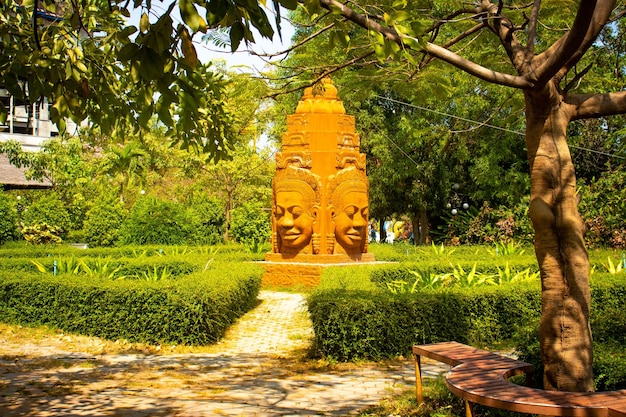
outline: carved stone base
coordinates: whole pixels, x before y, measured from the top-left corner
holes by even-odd
[[[264,264],[265,272],[262,278],[263,285],[279,286],[286,287],[301,285],[308,287],[316,287],[319,283],[323,269],[332,266],[354,266],[354,264],[375,262],[375,256],[371,253],[359,254],[358,259],[353,259],[346,255],[316,255],[306,254],[290,255],[270,253],[266,255]]]
[[[361,253],[352,255],[338,254],[327,255],[319,254],[292,254],[268,253],[265,257],[265,262],[275,262],[298,263],[319,264],[323,265],[330,264],[351,263],[350,264],[362,262],[375,262],[375,257],[373,253]]]

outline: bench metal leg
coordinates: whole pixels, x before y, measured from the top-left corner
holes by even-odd
[[[421,378],[421,356],[414,354],[415,371],[416,383],[416,396],[418,405],[420,405],[423,401],[422,379]]]

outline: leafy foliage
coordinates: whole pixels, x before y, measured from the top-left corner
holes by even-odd
[[[212,245],[222,242],[225,224],[224,202],[217,198],[210,198],[203,195],[194,199],[189,210],[191,236],[189,240],[198,245]]]
[[[120,242],[123,244],[133,244],[137,245],[144,244],[181,244],[186,241],[188,234],[188,224],[185,211],[182,207],[174,203],[161,200],[155,197],[147,196],[137,200],[129,214],[122,224],[119,232]]]
[[[231,227],[232,236],[240,243],[252,244],[256,244],[260,242],[267,242],[270,237],[271,231],[271,224],[268,211],[264,210],[262,204],[255,202],[251,202],[238,207],[233,212],[233,219]]]
[[[94,206],[88,211],[84,226],[84,230],[86,241],[91,247],[106,246],[111,246],[118,242],[120,228],[128,213],[124,206],[118,200],[110,199],[103,199],[96,202]]]
[[[22,220],[26,227],[46,224],[56,229],[56,233],[62,238],[66,236],[70,229],[71,220],[68,212],[65,206],[56,193],[48,193],[35,201],[25,210],[22,216]],[[53,230],[49,228],[48,230]]]
[[[33,223],[29,225],[23,225],[21,232],[25,241],[34,245],[54,244],[58,244],[62,242],[62,230],[60,227],[48,224],[44,222],[42,223]]]
[[[19,100],[32,104],[43,105],[46,98],[50,105],[50,117],[64,132],[67,119],[78,123],[88,117],[95,127],[105,134],[122,134],[146,128],[153,115],[167,128],[167,135],[173,143],[185,149],[193,148],[218,159],[223,157],[237,139],[231,125],[232,116],[224,107],[226,82],[221,75],[199,62],[192,37],[199,32],[206,33],[209,28],[223,28],[229,30],[231,47],[236,50],[241,42],[255,42],[251,31],[255,29],[264,37],[270,38],[275,34],[265,11],[258,3],[230,3],[221,1],[177,0],[157,12],[151,2],[115,3],[107,7],[96,0],[83,0],[68,6],[61,2],[46,0],[42,2],[3,2],[0,8],[0,37],[4,40],[0,54],[0,84]],[[277,13],[280,6],[292,9],[298,4],[290,0],[278,0],[272,4]],[[126,20],[134,10],[142,11],[138,27],[128,24]],[[6,119],[8,109],[0,104],[0,121]],[[176,6],[183,23],[174,22],[173,11]],[[280,14],[276,13],[275,23],[280,29]],[[198,7],[205,11],[204,17],[200,13]]]
[[[599,178],[588,181],[580,181],[581,185],[579,188],[581,196],[580,210],[587,228],[586,241],[591,247],[604,246],[611,246],[619,248],[626,248],[626,171],[623,166],[603,173]]]
[[[4,192],[0,191],[0,246],[7,241],[12,240],[17,236],[17,212],[14,201]]]

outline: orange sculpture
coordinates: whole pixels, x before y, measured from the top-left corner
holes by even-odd
[[[287,130],[282,137],[282,151],[276,154],[276,173],[273,182],[272,217],[272,253],[266,255],[266,273],[264,279],[277,283],[275,278],[296,275],[318,275],[318,265],[374,261],[374,256],[368,252],[368,193],[369,185],[365,170],[365,155],[360,152],[360,137],[355,131],[355,121],[353,116],[346,115],[344,107],[337,95],[337,90],[330,79],[326,77],[316,88],[307,88],[293,115],[287,116]]]

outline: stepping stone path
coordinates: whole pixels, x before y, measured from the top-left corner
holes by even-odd
[[[302,294],[262,291],[259,296],[260,304],[239,320],[209,353],[175,354],[93,354],[64,350],[59,342],[36,341],[23,344],[7,343],[0,332],[0,417],[19,416],[55,417],[64,416],[117,416],[126,417],[171,416],[340,416],[355,415],[369,406],[377,404],[395,390],[414,384],[414,371],[412,361],[394,361],[389,364],[349,364],[330,366],[326,363],[303,359],[313,334]],[[73,336],[62,336],[69,344]],[[430,373],[437,373],[440,369],[433,368]]]

